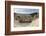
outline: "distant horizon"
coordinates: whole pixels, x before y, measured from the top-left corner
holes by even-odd
[[[16,11],[13,12],[20,14],[30,14],[35,13],[39,13],[39,9],[35,9],[23,8],[17,8],[13,9]]]

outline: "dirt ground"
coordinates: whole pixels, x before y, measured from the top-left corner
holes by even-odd
[[[14,27],[29,27],[33,26],[31,27],[35,26],[39,26],[39,18],[37,18],[30,23],[18,23],[20,22],[16,20],[15,19],[14,24],[15,22]]]

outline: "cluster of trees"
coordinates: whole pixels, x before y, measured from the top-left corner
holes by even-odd
[[[17,15],[15,16],[15,20],[17,20],[21,22],[30,22],[35,19],[39,17],[40,16],[36,13],[32,14],[26,15]]]

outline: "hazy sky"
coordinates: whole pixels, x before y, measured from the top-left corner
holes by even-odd
[[[16,8],[14,9],[15,13],[26,14],[38,13],[39,13],[39,9],[35,9],[23,8]]]

